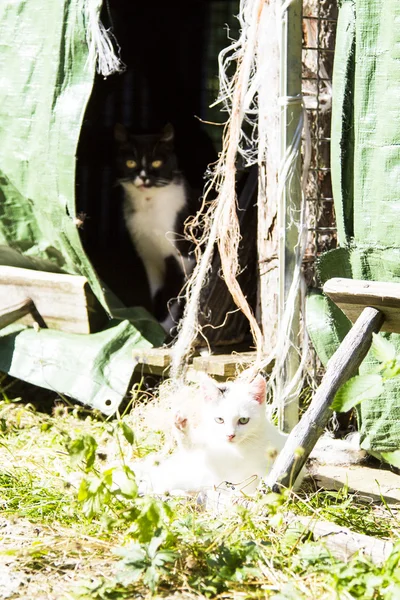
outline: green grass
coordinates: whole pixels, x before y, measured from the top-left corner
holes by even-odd
[[[193,499],[171,499],[164,501],[150,497],[139,497],[129,466],[134,459],[163,444],[165,435],[149,428],[140,405],[119,419],[107,420],[87,411],[61,405],[51,414],[35,410],[33,406],[11,401],[12,387],[0,403],[0,564],[25,577],[25,583],[13,597],[119,600],[125,598],[159,597],[248,599],[395,599],[400,598],[400,574],[398,541],[400,529],[396,512],[388,507],[367,504],[345,490],[302,493],[295,497],[264,494],[250,507],[234,506],[219,514],[205,510]],[[354,531],[395,543],[395,550],[383,565],[374,565],[360,554],[345,563],[304,527],[286,521],[289,513],[331,521]]]

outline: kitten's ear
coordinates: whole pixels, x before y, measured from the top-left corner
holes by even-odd
[[[205,374],[203,373],[199,373],[199,378],[200,390],[204,395],[204,399],[208,402],[212,402],[216,400],[219,396],[220,392],[219,388],[214,380]]]
[[[173,142],[174,138],[174,129],[172,123],[167,123],[169,124],[166,124],[162,131],[161,136],[161,141],[164,142],[169,143]]]
[[[264,403],[266,396],[266,382],[264,378],[261,374],[258,374],[254,380],[250,384],[250,392],[254,399],[260,404]]]
[[[116,123],[114,127],[114,139],[119,143],[123,143],[127,141],[128,139],[128,134],[127,130],[124,125],[120,124],[121,123]]]

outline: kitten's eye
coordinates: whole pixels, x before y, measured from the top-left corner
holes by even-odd
[[[243,417],[242,419],[241,417],[238,421],[239,424],[244,425],[248,423],[250,419],[248,418]]]
[[[215,419],[215,423],[216,422],[220,424],[224,423],[224,419],[220,417],[216,417]]]
[[[130,159],[126,161],[126,166],[131,169],[135,168],[137,165],[136,161],[135,161],[131,159]]]
[[[156,160],[151,163],[151,165],[152,167],[158,169],[156,168],[160,168],[163,163],[162,164],[162,160]]]

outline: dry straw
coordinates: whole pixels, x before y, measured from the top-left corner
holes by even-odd
[[[184,380],[186,361],[199,330],[199,304],[201,292],[207,282],[216,243],[220,254],[223,277],[235,303],[248,319],[257,352],[254,366],[241,375],[250,379],[274,360],[276,365],[269,383],[273,390],[280,389],[284,396],[296,394],[302,380],[307,344],[303,344],[304,349],[298,370],[289,384],[277,386],[277,381],[284,376],[284,362],[293,345],[291,334],[293,319],[297,318],[296,311],[297,299],[303,288],[301,270],[306,241],[304,192],[300,214],[293,212],[293,219],[298,229],[298,242],[295,252],[296,263],[283,317],[280,322],[276,347],[265,357],[263,335],[256,319],[237,280],[239,271],[238,252],[240,233],[237,215],[237,201],[235,188],[237,159],[240,154],[246,165],[259,164],[259,187],[270,201],[279,203],[285,188],[291,190],[290,180],[299,176],[298,168],[302,139],[302,132],[306,119],[304,110],[292,142],[280,161],[280,113],[283,105],[295,102],[302,103],[301,97],[279,98],[280,33],[283,19],[292,1],[285,2],[283,6],[276,0],[242,0],[240,6],[240,38],[222,51],[219,57],[220,91],[218,101],[228,113],[223,139],[223,148],[206,188],[203,209],[189,226],[189,231],[202,230],[202,237],[197,242],[197,264],[185,290],[186,308],[172,352],[172,377],[179,381]],[[306,130],[303,182],[305,182],[309,163],[310,141]],[[232,64],[237,65],[233,77],[227,76]],[[215,200],[208,201],[212,189],[218,194]]]

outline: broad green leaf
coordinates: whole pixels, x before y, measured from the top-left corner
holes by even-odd
[[[114,471],[113,476],[114,483],[117,485],[119,490],[122,495],[128,498],[135,498],[137,495],[137,486],[135,478],[131,470],[129,468],[128,471],[121,469],[123,470]]]
[[[102,473],[102,480],[106,485],[111,486],[113,481],[113,474],[115,470],[115,468],[109,468]]]
[[[133,567],[132,565],[128,565],[124,567],[126,568],[120,570],[117,574],[116,580],[121,583],[125,586],[128,586],[137,582],[140,577],[141,577],[145,570],[145,566],[139,567]]]
[[[390,379],[396,377],[400,375],[400,362],[398,362],[398,358],[397,356],[396,360],[391,361],[381,373],[384,380]]]
[[[299,548],[298,557],[301,560],[311,564],[320,563],[324,560],[328,559],[331,555],[330,551],[326,547],[325,545],[318,542],[308,542]]]
[[[146,564],[146,552],[139,543],[135,542],[134,543],[129,545],[130,546],[115,548],[114,553],[123,558],[123,564],[133,564],[135,565]]]
[[[277,529],[281,527],[283,523],[284,522],[282,513],[276,513],[270,518],[268,522],[270,527],[274,529]]]
[[[99,492],[99,491],[103,486],[104,485],[102,481],[99,477],[94,477],[89,480],[89,484],[88,488],[89,494],[93,495]]]
[[[153,594],[156,589],[159,578],[159,574],[154,566],[151,566],[146,569],[143,580],[144,584],[147,585]]]
[[[134,442],[135,438],[133,430],[124,422],[121,422],[121,426],[123,434],[128,443],[132,445]]]
[[[148,555],[152,558],[154,558],[159,548],[165,540],[165,536],[163,535],[159,535],[161,536],[156,536],[152,537],[152,538],[148,545]]]
[[[163,567],[165,563],[169,563],[173,562],[177,559],[178,555],[176,552],[169,550],[163,550],[165,551],[160,551],[156,553],[155,558],[154,556],[153,564],[158,567]]]
[[[98,447],[97,443],[93,436],[86,435],[83,439],[84,441],[84,453],[86,461],[86,468],[89,469],[93,466],[96,456],[97,447]]]
[[[84,435],[75,439],[72,439],[67,442],[66,447],[71,459],[72,464],[77,464],[80,460],[84,460],[86,463],[86,469],[89,470],[93,466],[96,456],[97,447],[97,443],[93,436],[88,435]]]
[[[74,466],[78,462],[83,459],[84,445],[82,437],[75,439],[71,439],[66,442],[66,447],[71,459],[71,462]]]
[[[371,347],[374,355],[380,362],[385,363],[389,362],[395,359],[396,354],[396,350],[393,344],[379,334],[373,333],[373,341]]]
[[[383,391],[383,386],[382,377],[377,374],[370,374],[368,375],[361,375],[353,377],[342,386],[337,393],[331,406],[332,409],[337,412],[347,412],[363,400],[377,398]]]
[[[78,492],[78,502],[82,502],[87,499],[88,495],[89,495],[88,484],[86,479],[82,479]]]

